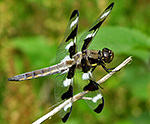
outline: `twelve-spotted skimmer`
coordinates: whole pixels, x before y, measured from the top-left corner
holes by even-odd
[[[111,11],[113,7],[114,3],[111,3],[98,18],[95,22],[83,35],[80,39],[78,43],[77,42],[77,35],[78,25],[79,15],[78,10],[74,10],[71,15],[67,28],[64,39],[63,40],[58,48],[57,57],[57,62],[59,62],[59,64],[38,70],[33,71],[25,73],[12,77],[7,80],[12,81],[21,81],[36,78],[54,74],[58,73],[62,73],[60,75],[56,77],[55,96],[57,101],[64,100],[73,97],[73,85],[74,81],[75,81],[81,85],[83,85],[82,89],[85,91],[90,91],[86,96],[92,100],[86,100],[88,104],[96,113],[100,113],[102,111],[104,104],[104,99],[100,90],[100,87],[96,82],[92,74],[95,69],[98,65],[102,66],[106,72],[110,72],[111,71],[105,67],[106,63],[110,63],[113,60],[114,54],[112,51],[107,48],[102,49],[102,51],[98,50],[89,50],[87,49],[100,27],[107,17]],[[71,103],[67,105],[66,105],[62,111],[61,109],[60,115],[62,119],[63,122],[66,122],[68,119],[72,110],[72,103]],[[82,77],[81,79],[77,81],[75,77],[75,74]],[[78,48],[79,52],[77,52],[77,46]],[[79,73],[76,74],[77,70]]]

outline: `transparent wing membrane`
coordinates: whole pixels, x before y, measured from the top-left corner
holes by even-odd
[[[97,113],[99,113],[103,110],[104,104],[104,98],[103,97],[100,89],[99,89],[95,91],[90,91],[89,93],[84,96],[85,97],[89,98],[87,99],[85,99],[85,100],[89,107]]]
[[[72,13],[70,18],[68,24],[64,38],[60,44],[57,51],[56,62],[59,62],[68,60],[72,59],[72,56],[77,53],[76,43],[77,41],[77,37],[78,23],[79,15],[78,10],[74,10]],[[60,75],[56,78],[55,95],[56,100],[58,101],[62,100],[67,99],[73,96],[73,78],[75,71],[76,65],[73,65],[73,66],[69,68],[65,74],[62,74]],[[60,111],[60,117],[61,117],[63,122],[66,122],[69,117],[71,113],[72,107],[72,103],[71,103],[64,107],[64,109]]]
[[[99,113],[103,110],[104,104],[104,99],[99,85],[98,84],[94,84],[96,83],[94,78],[93,73],[91,79],[93,81],[88,80],[84,80],[82,79],[83,71],[82,73],[79,69],[77,74],[76,72],[75,79],[75,84],[78,85],[78,89],[80,92],[84,90],[85,88],[90,90],[90,89],[94,91],[91,91],[87,94],[84,96],[85,100],[88,105],[94,112]],[[86,88],[88,87],[90,86],[90,88]]]
[[[61,61],[67,56],[70,58],[72,58],[72,56],[77,52],[76,48],[77,50],[76,46],[77,48],[76,44],[77,40],[77,35],[78,25],[79,15],[78,10],[74,10],[72,13],[68,23],[64,38],[63,39],[59,46],[57,50],[56,62],[60,62]]]
[[[67,74],[69,73],[63,73],[65,74],[61,74],[55,78],[55,87],[54,91],[56,102],[59,102],[65,99],[62,98],[64,93],[65,94],[67,94],[64,96],[68,95],[68,98],[73,96],[73,82],[68,86],[66,87],[65,88],[63,83],[67,77]],[[60,117],[61,117],[63,122],[67,121],[68,117],[69,118],[72,108],[72,103],[71,103],[67,106],[63,108],[65,109],[62,109],[59,113]]]
[[[81,50],[82,51],[88,48],[88,47],[92,41],[98,31],[100,27],[107,17],[111,11],[113,7],[114,3],[111,3],[104,11],[98,18],[94,23],[81,37],[78,43],[77,44],[79,52]]]
[[[68,70],[69,71],[65,73],[61,72],[63,73],[57,77],[56,80],[55,93],[55,97],[58,103],[61,99],[62,100],[68,99],[73,97],[73,82],[74,82],[73,78],[75,73],[76,65],[76,64],[72,65]],[[63,110],[62,109],[60,113],[60,117],[61,117],[63,122],[67,121],[68,117],[69,118],[72,108],[72,103],[69,103],[69,104],[65,106]]]

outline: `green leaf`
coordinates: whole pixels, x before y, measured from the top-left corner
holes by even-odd
[[[28,56],[31,63],[33,63],[32,67],[35,69],[35,68],[39,68],[47,65],[48,67],[50,63],[51,64],[54,64],[55,62],[56,51],[57,47],[56,49],[56,44],[49,44],[49,41],[43,37],[18,37],[20,38],[13,39],[13,43],[14,47],[18,49],[24,53],[24,54]]]

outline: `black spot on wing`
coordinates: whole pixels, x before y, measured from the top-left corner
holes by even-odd
[[[65,123],[68,119],[70,115],[72,110],[72,106],[71,105],[70,112],[67,113],[62,119],[63,122]]]
[[[79,15],[79,14],[78,10],[74,10],[71,15],[70,20],[77,15],[78,17]]]
[[[94,31],[99,28],[106,18],[105,16],[105,18],[93,27],[88,31],[90,31],[94,30]],[[114,2],[113,2],[105,9],[103,14],[105,14],[105,12],[109,11],[107,10],[112,10],[113,6],[114,6]]]
[[[83,56],[81,60],[82,71],[85,73],[87,73],[91,68],[91,66],[89,62],[85,56]]]
[[[114,5],[114,2],[113,2],[105,9],[106,12],[109,8],[111,11]]]
[[[68,119],[70,115],[70,113],[67,113],[62,119],[63,122],[65,123]]]
[[[76,44],[74,42],[74,45],[69,48],[70,58],[74,57],[72,56],[75,55],[76,51]]]
[[[77,27],[73,30],[72,31],[68,37],[67,37],[66,41],[67,43],[70,39],[74,39],[75,38],[77,34],[77,30],[78,26],[75,26]]]
[[[92,39],[92,37],[88,37],[90,38],[86,38],[84,41],[84,43],[82,47],[82,51],[86,49],[87,49],[88,46]]]
[[[83,88],[84,91],[88,91],[86,90],[90,91],[94,91],[99,89],[99,84],[94,81],[90,80],[90,83]]]
[[[89,30],[90,31],[94,30],[94,31],[99,28],[104,21],[105,19],[101,21]]]
[[[104,106],[104,98],[102,96],[102,103],[98,105],[99,106],[95,109],[93,110],[97,113],[99,113],[103,110]]]
[[[68,91],[64,93],[61,97],[62,100],[67,99],[71,97],[73,97],[73,88],[70,84]]]
[[[67,78],[70,79],[74,76],[76,65],[77,64],[75,64],[71,66],[68,73]]]

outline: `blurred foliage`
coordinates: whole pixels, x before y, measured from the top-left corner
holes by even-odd
[[[78,0],[74,1],[66,0],[26,0],[22,1],[16,0],[11,1],[7,0],[1,0],[0,3],[0,77],[0,123],[5,124],[11,123],[12,124],[26,124],[31,123],[48,112],[50,107],[55,104],[53,91],[54,89],[54,80],[55,76],[50,76],[27,81],[15,83],[11,83],[7,81],[7,78],[23,72],[35,70],[55,64],[55,56],[58,45],[62,39],[65,32],[65,30],[70,14],[74,9],[78,9],[80,13],[79,28],[79,35],[89,27],[103,10],[108,6],[111,0]],[[110,67],[114,67],[121,63],[125,59],[129,56],[133,56],[133,62],[117,73],[106,82],[102,84],[105,101],[105,106],[103,111],[99,115],[90,110],[84,101],[80,100],[74,104],[72,113],[67,123],[72,124],[91,124],[89,123],[98,124],[98,123],[105,124],[146,124],[150,123],[150,67],[150,38],[149,34],[150,30],[150,8],[149,10],[150,0],[114,0],[115,4],[113,10],[96,36],[90,47],[92,49],[102,49],[103,47],[107,47],[113,50],[115,54],[114,61],[107,66]],[[51,123],[55,124],[62,123],[58,113],[50,120],[48,120],[44,123]],[[100,67],[96,69],[95,76],[97,80],[106,74],[103,69]]]

